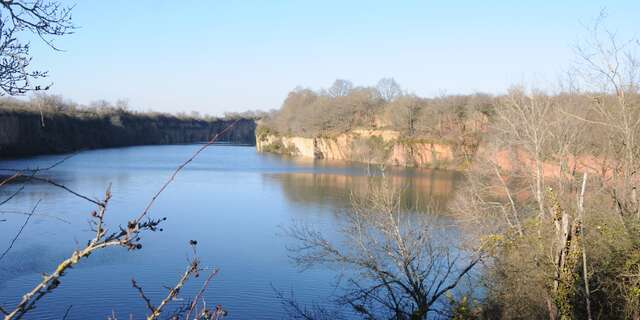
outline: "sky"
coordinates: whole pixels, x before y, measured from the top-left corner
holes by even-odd
[[[636,37],[640,30],[638,19],[640,1],[575,1],[492,1],[427,1],[293,1],[233,1],[229,0],[193,1],[128,0],[98,1],[85,0],[65,3],[74,4],[73,19],[78,27],[74,34],[56,40],[56,45],[65,51],[57,52],[34,40],[32,44],[33,66],[50,71],[51,92],[83,104],[98,100],[127,99],[132,109],[171,112],[198,112],[211,115],[257,109],[264,110],[279,108],[289,91],[298,86],[316,89],[329,87],[336,78],[347,79],[358,85],[374,85],[382,77],[392,77],[407,91],[421,96],[481,92],[500,94],[513,84],[541,85],[555,83],[575,60],[574,44],[587,34],[585,29],[605,8],[608,16],[605,24],[622,38]]]

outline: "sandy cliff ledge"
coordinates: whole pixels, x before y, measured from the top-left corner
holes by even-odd
[[[344,160],[374,163],[382,163],[393,165],[411,167],[432,167],[451,168],[458,163],[453,146],[445,143],[440,143],[418,140],[405,140],[398,131],[384,130],[355,130],[349,133],[345,133],[332,137],[316,137],[312,138],[280,136],[271,132],[264,132],[256,137],[256,149],[261,152],[269,152],[318,159]]]

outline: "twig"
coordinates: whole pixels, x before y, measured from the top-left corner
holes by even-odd
[[[7,177],[0,182],[0,187],[7,183],[8,183],[13,180],[19,177],[21,174],[20,172],[16,172],[11,176]]]
[[[28,168],[20,169],[0,168],[0,171],[7,171],[14,172],[13,176],[6,179],[0,183],[0,187],[6,183],[19,177],[23,176],[23,172],[30,172],[31,174],[27,177],[26,181],[35,180],[42,181],[63,189],[73,194],[74,195],[89,201],[95,204],[100,205],[93,200],[70,189],[65,186],[55,182],[49,179],[36,177],[37,174],[43,171],[50,170],[58,166],[78,154],[77,153],[73,153],[46,167],[40,168],[30,169]],[[24,186],[22,186],[10,196],[6,199],[0,202],[0,206],[8,202],[18,194],[24,190]]]
[[[185,284],[189,278],[193,276],[198,277],[200,272],[206,270],[200,267],[200,263],[199,258],[195,257],[190,260],[188,268],[184,272],[175,286],[171,287],[165,287],[170,291],[157,307],[153,305],[151,301],[145,294],[143,290],[133,278],[132,285],[139,293],[141,297],[145,302],[147,308],[150,312],[146,319],[149,320],[157,319],[161,314],[164,307],[177,297],[181,289]],[[188,308],[185,306],[180,306],[177,311],[172,314],[168,319],[176,320],[181,318],[185,320],[192,319],[190,314],[194,313],[194,319],[205,319],[209,320],[220,319],[226,315],[226,311],[223,310],[221,306],[217,305],[215,311],[207,308],[206,303],[201,312],[194,312],[198,303],[202,298],[203,293],[208,287],[210,282],[217,273],[217,268],[212,270],[193,300],[189,303]],[[195,252],[196,240],[190,240],[190,244]]]
[[[11,241],[9,245],[5,250],[0,256],[0,262],[12,248],[15,243],[21,234],[28,223],[30,219],[34,214],[41,200],[38,200],[38,201],[33,208],[30,213],[25,220],[18,232],[15,236]]]
[[[67,224],[71,224],[71,222],[60,217],[48,214],[40,213],[37,215],[40,217],[46,217],[55,219],[59,221]],[[30,212],[26,212],[14,210],[0,210],[0,214],[11,214],[24,215],[28,215],[32,214]]]
[[[46,171],[54,168],[65,162],[69,159],[77,155],[78,151],[73,153],[68,155],[50,165],[46,167],[30,169],[30,168],[15,169],[13,168],[0,168],[0,171],[24,172],[37,172]]]
[[[100,206],[104,205],[103,204],[99,202],[77,192],[65,186],[50,179],[33,176],[29,179],[47,183],[62,189],[78,197],[88,201],[96,205]]]
[[[150,300],[144,293],[143,289],[139,286],[135,280],[136,279],[133,279],[131,280],[133,288],[137,289],[141,297],[145,302],[147,307],[152,313],[155,312],[156,309],[155,308],[152,304]]]
[[[154,195],[149,202],[145,208],[136,220],[137,223],[142,220],[146,216],[156,200],[165,189],[172,183],[179,172],[197,157],[200,153],[213,144],[218,140],[218,138],[224,134],[236,125],[239,120],[240,119],[236,120],[224,129],[211,138],[208,142],[201,147],[190,157],[178,166],[162,186]]]
[[[21,176],[22,176],[22,172],[15,172],[13,175],[8,177],[4,179],[0,182],[0,187],[16,179]],[[6,203],[12,199],[18,194],[22,191],[24,190],[24,186],[21,186],[19,189],[12,194],[6,199],[2,201],[0,201],[0,206],[4,205]]]
[[[69,305],[66,310],[62,319],[62,320],[66,320],[69,314],[71,309],[73,306],[74,305]]]
[[[0,201],[0,206],[4,205],[5,204],[11,200],[21,192],[24,190],[24,186],[21,186],[21,187],[8,197],[4,200]]]
[[[195,308],[202,295],[206,290],[209,284],[209,283],[212,279],[218,273],[218,269],[213,269],[205,281],[202,287],[198,292],[193,300],[190,305],[190,307],[184,319],[186,320],[190,319],[191,314]]]
[[[132,250],[139,249],[143,246],[137,242],[139,239],[138,234],[143,230],[147,230],[156,231],[157,225],[164,220],[150,220],[146,222],[132,225],[131,223],[124,229],[107,235],[107,230],[101,227],[107,205],[111,197],[109,190],[106,191],[102,206],[98,206],[98,211],[92,214],[96,227],[96,236],[82,249],[74,251],[72,255],[58,264],[53,273],[49,274],[44,274],[41,282],[36,285],[33,289],[24,295],[16,307],[11,311],[6,313],[5,320],[20,319],[29,311],[34,308],[36,302],[49,293],[50,293],[60,285],[60,278],[64,276],[66,271],[94,252],[100,249],[112,246],[121,246]]]
[[[158,306],[154,308],[151,305],[151,313],[147,316],[147,320],[151,320],[156,319],[160,316],[164,307],[172,300],[176,298],[181,289],[189,278],[193,275],[195,275],[200,271],[199,266],[199,260],[195,257],[181,277],[178,282],[174,287],[170,289],[168,295],[162,300]]]

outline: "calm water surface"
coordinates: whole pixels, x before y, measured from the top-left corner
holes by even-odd
[[[348,207],[350,193],[366,189],[366,167],[340,162],[302,160],[257,153],[253,147],[217,145],[206,150],[178,176],[177,180],[160,197],[151,211],[152,218],[167,217],[163,232],[143,234],[143,250],[128,252],[121,248],[111,248],[93,255],[63,277],[60,288],[42,300],[26,319],[60,319],[70,305],[69,319],[104,319],[113,313],[126,320],[133,313],[135,319],[143,318],[146,307],[130,284],[134,277],[155,303],[167,294],[163,286],[173,286],[186,267],[190,251],[188,240],[198,239],[198,254],[205,265],[218,267],[221,271],[212,282],[206,294],[206,303],[223,305],[230,313],[229,319],[280,319],[285,317],[274,289],[293,293],[301,303],[323,303],[335,294],[335,270],[315,269],[302,271],[291,264],[286,247],[292,241],[282,234],[282,228],[297,222],[309,224],[327,233],[329,238],[338,239],[336,227],[341,221],[340,211]],[[26,218],[12,211],[28,211],[40,200],[37,211],[10,252],[0,263],[0,306],[14,307],[21,296],[39,282],[41,272],[51,272],[57,263],[92,238],[88,223],[93,204],[45,184],[29,183],[23,192],[0,208],[0,251],[4,251]],[[42,174],[94,198],[102,198],[108,185],[112,185],[113,196],[106,218],[109,227],[117,227],[138,214],[179,163],[200,146],[194,145],[135,147],[82,152],[59,166]],[[397,184],[407,187],[409,205],[419,208],[440,208],[452,194],[458,176],[453,172],[419,170],[396,170],[389,173]],[[0,168],[47,167],[62,156],[44,156],[0,162]],[[183,291],[183,296],[192,296],[201,286],[201,279],[193,279]],[[18,185],[0,187],[0,202],[15,191]]]

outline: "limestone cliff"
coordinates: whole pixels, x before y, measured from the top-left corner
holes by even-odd
[[[194,119],[183,119],[167,115],[151,116],[126,112],[104,116],[83,116],[61,113],[49,113],[0,111],[0,157],[9,157],[68,152],[76,150],[151,144],[167,144],[203,142],[226,128],[233,121],[221,119],[209,121]],[[255,144],[255,122],[250,119],[242,119],[218,140],[234,143]]]
[[[462,161],[460,156],[456,155],[455,147],[450,144],[417,139],[404,139],[399,132],[390,130],[357,130],[330,137],[287,137],[265,130],[259,130],[256,139],[256,149],[261,152],[269,152],[318,159],[345,160],[377,164],[380,163],[384,164],[411,167],[453,168],[459,165]]]

